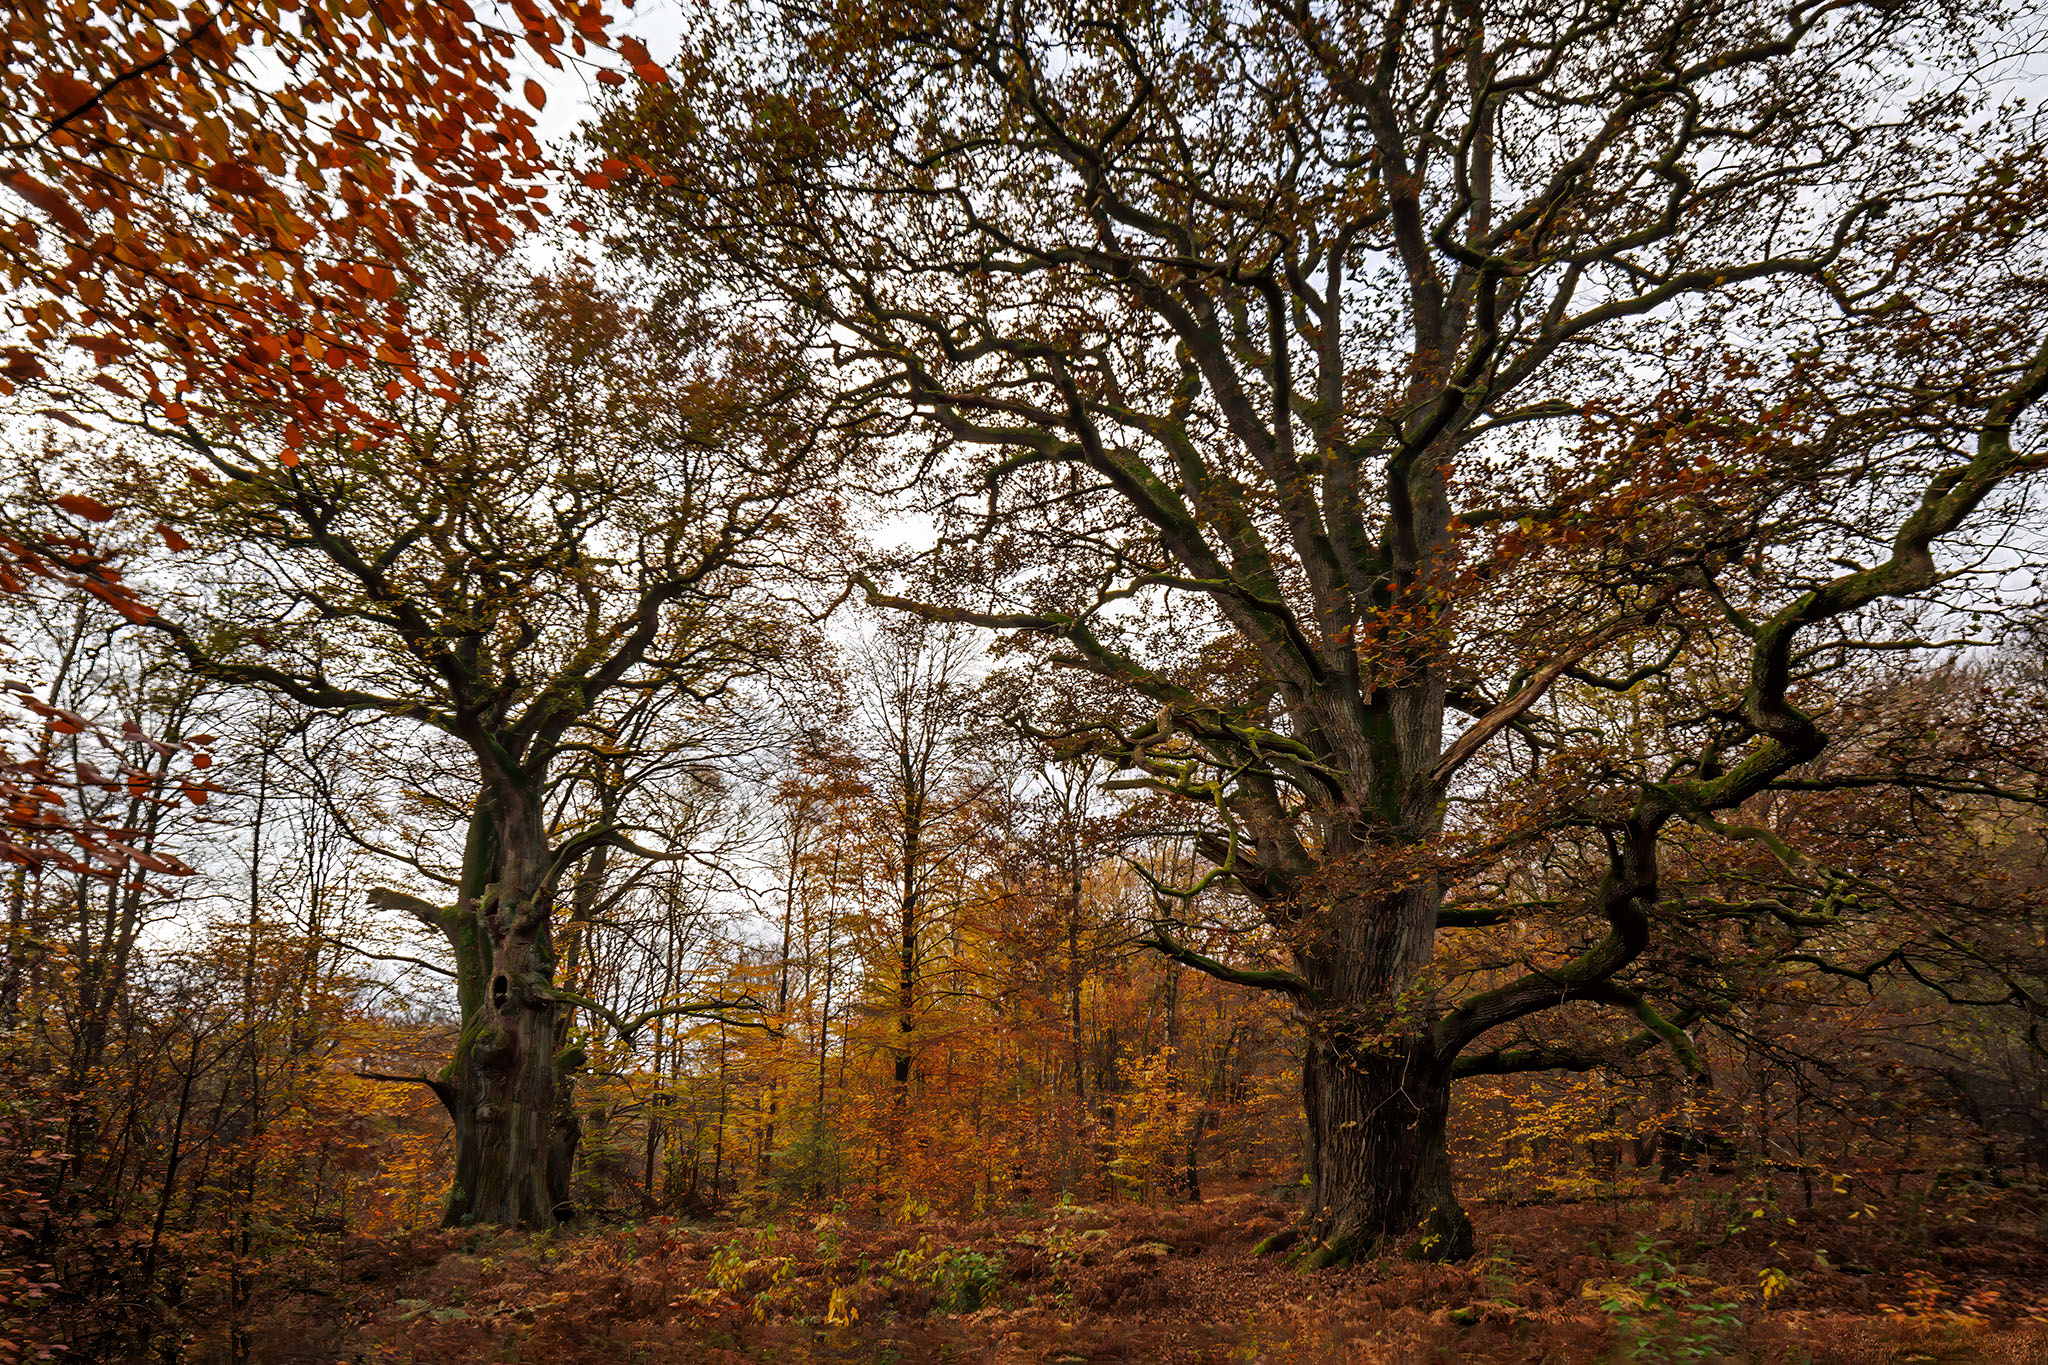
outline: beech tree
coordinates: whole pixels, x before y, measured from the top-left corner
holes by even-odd
[[[1659,857],[1676,831],[1767,844],[1744,808],[1828,783],[1813,767],[1835,743],[1823,678],[1877,648],[1935,647],[1951,635],[1938,614],[1982,587],[1974,528],[2018,516],[2014,482],[2043,461],[2027,435],[2048,382],[2037,144],[1984,90],[1959,77],[1989,27],[1935,4],[1572,3],[1539,9],[1480,0],[1266,0],[1234,7],[1079,0],[899,5],[765,2],[691,48],[675,84],[614,108],[596,139],[654,172],[622,183],[619,231],[651,261],[705,236],[830,323],[846,387],[923,444],[906,487],[943,531],[930,559],[946,590],[921,596],[881,560],[863,577],[871,600],[927,619],[1003,631],[1032,657],[1094,676],[1105,700],[1062,737],[1199,816],[1208,877],[1156,888],[1167,902],[1227,886],[1260,912],[1280,960],[1227,960],[1188,948],[1163,912],[1150,942],[1185,966],[1290,1000],[1306,1035],[1307,1259],[1329,1265],[1395,1248],[1439,1258],[1470,1251],[1445,1144],[1455,1078],[1587,1063],[1587,1047],[1505,1034],[1590,1005],[1623,1021],[1608,1054],[1660,1044],[1697,1069],[1686,1025],[1714,1002],[1658,999],[1637,966],[1687,906],[1663,896]],[[1596,880],[1534,896],[1502,869],[1567,838],[1592,852]],[[1575,700],[1647,686],[1672,701],[1632,748]],[[1904,53],[1931,74],[1911,88],[1896,76]]]
[[[395,744],[410,724],[455,744],[473,766],[471,808],[458,871],[414,863],[447,901],[387,890],[380,903],[415,914],[447,940],[463,1024],[453,1057],[428,1083],[454,1116],[458,1156],[447,1221],[549,1225],[565,1214],[578,1130],[570,1092],[582,1058],[567,1036],[573,1007],[608,1013],[558,984],[558,892],[599,849],[660,857],[660,836],[599,818],[565,830],[549,820],[551,791],[626,736],[614,732],[649,694],[710,702],[771,662],[785,639],[764,573],[802,530],[820,441],[797,374],[773,336],[684,303],[635,308],[575,275],[523,281],[503,266],[492,272],[450,274],[439,291],[434,324],[472,356],[490,343],[496,364],[468,360],[446,395],[425,395],[397,383],[362,394],[395,433],[382,441],[336,438],[292,468],[273,460],[282,413],[264,434],[214,438],[127,413],[154,438],[114,486],[116,503],[154,521],[194,565],[148,621],[202,678],[265,690],[308,709],[384,716]],[[684,1002],[677,1009],[717,1013],[717,1003]],[[646,1020],[609,1020],[628,1035]]]
[[[547,215],[550,165],[533,131],[546,90],[528,79],[515,97],[511,67],[519,54],[611,84],[666,78],[637,39],[615,34],[599,0],[521,0],[502,24],[464,4],[376,9],[364,3],[179,6],[147,0],[55,0],[11,7],[0,23],[0,277],[7,284],[6,333],[0,337],[0,397],[77,426],[76,381],[89,377],[91,395],[146,403],[172,425],[199,415],[218,431],[258,410],[284,414],[278,456],[292,462],[306,437],[380,426],[386,419],[356,400],[351,378],[379,363],[410,387],[441,382],[447,343],[415,330],[406,311],[411,241],[431,229],[500,251]],[[123,581],[120,564],[75,527],[29,525],[10,515],[0,527],[0,592],[14,594],[32,577],[66,584],[139,621],[153,609]],[[76,837],[55,793],[67,783],[34,756],[0,755],[6,860],[36,863],[109,855],[104,829]],[[106,520],[104,503],[73,488],[56,488],[53,503],[86,523]]]

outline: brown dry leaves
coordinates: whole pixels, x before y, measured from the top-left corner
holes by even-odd
[[[507,1359],[733,1362],[754,1360],[1055,1362],[1114,1361],[1581,1361],[1601,1358],[1617,1345],[1617,1321],[1585,1292],[1627,1273],[1610,1254],[1659,1216],[1653,1204],[1474,1209],[1485,1254],[1461,1266],[1380,1265],[1305,1277],[1250,1249],[1290,1211],[1266,1196],[1242,1195],[1179,1208],[1131,1206],[903,1227],[791,1214],[776,1228],[651,1223],[560,1237],[443,1232],[358,1249],[338,1298],[282,1299],[264,1327],[272,1360]],[[2005,1240],[1935,1273],[1942,1251],[1871,1239],[1853,1223],[1823,1216],[1763,1240],[1695,1244],[1686,1273],[1737,1300],[1747,1359],[1897,1361],[1934,1346],[1946,1359],[2035,1360],[2048,1345],[2038,1240]],[[992,1302],[976,1311],[950,1311],[918,1268],[965,1254],[1003,1267]],[[1823,1270],[1812,1253],[1820,1245],[1853,1246],[1872,1264]],[[1767,1309],[1757,1289],[1759,1266],[1797,1267]],[[1704,1186],[1686,1195],[1704,1210],[1728,1192]],[[1910,1311],[1886,1312],[1879,1301],[1917,1294]],[[2025,1223],[2024,1195],[2005,1215]]]

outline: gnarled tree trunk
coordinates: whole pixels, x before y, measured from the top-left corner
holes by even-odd
[[[567,1045],[570,1008],[557,994],[547,846],[537,804],[522,790],[480,796],[472,822],[459,901],[435,916],[455,951],[462,1029],[454,1055],[434,1086],[455,1121],[457,1170],[443,1219],[447,1226],[487,1224],[550,1227],[574,1214],[570,1185],[581,1128],[573,1103],[574,1074],[584,1059]]]
[[[1392,1047],[1361,1047],[1312,1036],[1303,1062],[1303,1101],[1308,1130],[1308,1171],[1312,1189],[1303,1231],[1312,1244],[1304,1260],[1317,1266],[1343,1263],[1385,1250],[1429,1260],[1461,1259],[1472,1252],[1472,1227],[1454,1195],[1447,1140],[1450,1087],[1447,1071],[1437,1065],[1427,1036],[1395,1041]]]
[[[489,981],[489,998],[482,1012],[466,1022],[461,1047],[443,1078],[449,1083],[457,1136],[457,1170],[444,1221],[451,1226],[482,1223],[550,1227],[574,1214],[570,1191],[580,1125],[573,1106],[573,1056],[562,1056],[567,1007],[534,993],[536,974],[501,969]]]
[[[1384,1252],[1431,1260],[1461,1259],[1471,1252],[1472,1229],[1455,1196],[1447,1143],[1451,1066],[1437,1051],[1435,1007],[1418,985],[1433,953],[1439,893],[1431,883],[1379,897],[1341,899],[1309,919],[1314,933],[1297,957],[1310,993],[1303,1002],[1308,1034],[1302,1077],[1311,1195],[1302,1230],[1309,1264],[1329,1266]]]

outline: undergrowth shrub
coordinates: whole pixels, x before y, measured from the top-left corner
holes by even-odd
[[[1730,1353],[1739,1342],[1740,1322],[1735,1303],[1725,1298],[1722,1287],[1683,1272],[1670,1257],[1670,1243],[1643,1238],[1619,1259],[1632,1272],[1627,1279],[1604,1285],[1599,1307],[1613,1317],[1617,1359],[1649,1365],[1668,1365],[1717,1360]]]

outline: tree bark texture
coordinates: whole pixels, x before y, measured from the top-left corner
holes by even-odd
[[[1341,1264],[1389,1248],[1425,1260],[1462,1259],[1472,1252],[1472,1229],[1454,1194],[1447,1142],[1450,1080],[1432,1059],[1426,1036],[1391,1049],[1354,1049],[1322,1039],[1310,1039],[1303,1066],[1303,1102],[1308,1128],[1308,1174],[1312,1185],[1304,1229],[1313,1244],[1304,1259],[1314,1266]]]
[[[574,1108],[573,1077],[581,1057],[566,1048],[570,1008],[554,994],[555,959],[545,861],[547,847],[535,803],[519,794],[480,799],[471,832],[462,898],[443,918],[455,956],[463,1025],[457,1048],[437,1088],[456,1122],[456,1174],[443,1221],[448,1227],[488,1223],[549,1228],[574,1214],[570,1185],[581,1126]]]
[[[1345,898],[1309,917],[1297,962],[1312,994],[1304,1011],[1308,1034],[1302,1078],[1310,1195],[1304,1231],[1311,1244],[1305,1258],[1316,1265],[1335,1264],[1387,1250],[1430,1260],[1460,1259],[1471,1253],[1471,1226],[1454,1193],[1448,1147],[1450,1064],[1438,1055],[1433,1008],[1412,998],[1432,955],[1439,895],[1433,887],[1413,887],[1382,899]]]

